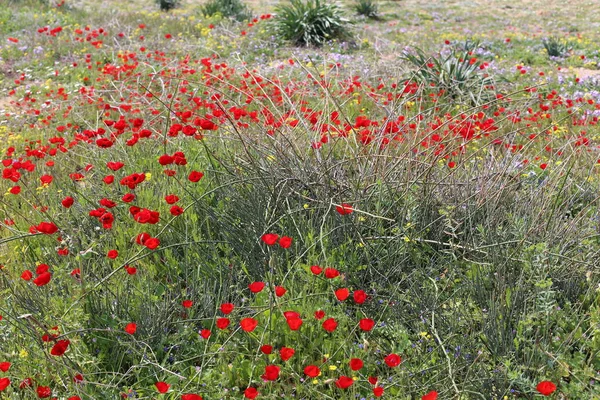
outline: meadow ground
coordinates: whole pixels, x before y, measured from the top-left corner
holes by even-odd
[[[203,15],[204,1],[186,0],[167,13],[152,1],[9,0],[0,7],[0,153],[0,398],[12,399],[370,399],[600,399],[600,145],[600,8],[592,1],[379,1],[377,18],[358,16],[351,0],[339,5],[349,26],[339,38],[326,38],[320,46],[296,46],[283,39],[281,0],[247,0],[247,20]]]

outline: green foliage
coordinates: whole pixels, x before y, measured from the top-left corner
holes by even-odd
[[[542,43],[549,57],[563,57],[567,55],[571,49],[567,42],[559,39],[555,37],[551,37],[549,38],[543,39]]]
[[[359,0],[354,6],[355,10],[356,10],[357,14],[368,18],[377,19],[379,18],[377,2],[374,0]]]
[[[173,9],[179,6],[180,2],[180,0],[156,0],[159,6],[162,11],[168,11]]]
[[[276,15],[273,21],[274,32],[279,38],[299,46],[320,46],[329,40],[338,39],[344,39],[349,37],[349,32],[347,26],[349,21],[344,18],[341,8],[336,4],[318,0],[290,0],[289,4],[285,4],[279,5],[276,9]]]
[[[226,18],[231,18],[241,22],[242,21],[247,20],[251,18],[251,12],[242,0],[209,0],[199,8],[204,16],[210,17],[218,14]]]
[[[463,49],[458,50],[454,47],[447,55],[439,54],[429,57],[420,49],[415,49],[414,53],[404,52],[403,59],[411,64],[416,69],[410,77],[425,87],[444,91],[443,95],[449,97],[453,100],[466,102],[472,105],[479,105],[491,101],[495,92],[493,78],[480,70],[480,62],[471,55],[472,43],[466,42]]]

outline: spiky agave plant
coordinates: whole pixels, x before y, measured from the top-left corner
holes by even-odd
[[[289,4],[280,5],[276,9],[276,15],[273,21],[274,34],[285,41],[289,41],[299,46],[320,46],[330,39],[342,39],[350,36],[347,26],[349,22],[343,15],[342,10],[337,4],[319,0],[290,0]]]
[[[245,4],[240,0],[210,0],[199,8],[203,15],[209,17],[218,14],[226,18],[232,18],[238,21],[242,21],[250,19],[252,15],[246,4]]]
[[[415,53],[405,52],[402,58],[418,69],[412,74],[412,79],[427,87],[433,87],[443,90],[445,95],[455,100],[462,100],[467,101],[473,105],[479,105],[492,100],[494,93],[494,81],[491,76],[481,72],[480,65],[467,51],[458,51],[454,49],[447,55],[440,54],[428,57],[421,49],[415,49]]]

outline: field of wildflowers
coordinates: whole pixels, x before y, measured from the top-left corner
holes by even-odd
[[[319,4],[311,1],[257,0],[207,5],[208,1],[6,0],[0,14],[0,399],[376,399],[427,400],[600,399],[600,34],[600,8],[587,1],[344,1],[336,8],[310,14],[312,30],[286,37],[286,30],[310,24],[292,12],[284,25],[285,4]],[[309,40],[333,24],[340,35]],[[239,13],[230,17],[210,11],[226,4]]]

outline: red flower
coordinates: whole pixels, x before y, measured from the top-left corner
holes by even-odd
[[[328,268],[325,268],[325,277],[328,279],[332,279],[337,277],[340,275],[339,271],[333,268]]]
[[[283,236],[279,241],[279,243],[280,247],[286,249],[290,247],[292,243],[292,238],[287,236]]]
[[[361,330],[366,331],[370,331],[375,325],[375,321],[371,319],[367,318],[366,318],[359,320],[359,326]]]
[[[51,396],[52,394],[51,388],[46,386],[38,386],[36,391],[37,391],[38,398],[47,398]]]
[[[135,323],[130,323],[128,324],[127,324],[125,328],[124,327],[125,332],[131,335],[133,335],[136,333],[137,329],[137,324]]]
[[[53,234],[57,232],[58,231],[58,227],[52,222],[42,222],[35,227],[38,232],[45,234]]]
[[[181,207],[177,205],[173,205],[170,209],[170,211],[171,215],[176,216],[178,216],[184,213],[184,209]]]
[[[384,360],[387,365],[392,368],[399,366],[401,362],[401,358],[399,355],[395,354],[391,354],[387,356],[386,356]]]
[[[279,377],[280,371],[280,367],[275,365],[268,365],[265,367],[265,371],[264,373],[261,377],[265,380],[270,381],[274,381],[278,379]]]
[[[31,271],[27,270],[21,274],[21,278],[26,281],[32,280],[33,274]]]
[[[193,301],[191,300],[185,300],[182,302],[182,306],[185,308],[191,308],[193,305]]]
[[[356,290],[358,291],[354,291],[353,296],[355,303],[359,304],[363,304],[366,301],[367,297],[366,293],[362,290]]]
[[[6,372],[10,369],[11,363],[9,362],[0,362],[0,371],[5,372]]]
[[[280,355],[282,360],[285,361],[289,360],[295,353],[295,351],[293,348],[283,347],[282,347],[280,351]]]
[[[114,162],[112,161],[107,163],[107,167],[111,170],[113,171],[117,171],[123,167],[124,165],[124,163],[120,162]]]
[[[82,399],[78,396],[72,396],[67,399],[68,400],[80,400]]]
[[[336,330],[338,324],[334,318],[330,318],[326,320],[325,320],[322,326],[326,331],[331,333],[332,332]]]
[[[557,388],[555,384],[550,381],[543,381],[538,384],[536,388],[538,392],[545,396],[548,396],[553,393],[556,389]]]
[[[258,321],[252,318],[245,318],[240,321],[240,325],[242,329],[243,330],[247,332],[251,332],[257,327],[258,323]]]
[[[347,376],[340,376],[335,382],[335,384],[338,388],[343,389],[347,389],[348,387],[352,386],[353,382],[354,382],[352,378]]]
[[[33,386],[33,380],[29,377],[22,380],[19,385],[19,388],[22,390]]]
[[[384,392],[384,388],[382,387],[376,387],[374,388],[373,389],[373,393],[375,397],[380,397],[382,396]]]
[[[156,381],[155,386],[159,393],[165,393],[169,390],[170,386],[170,385],[165,382],[160,381],[162,382],[157,382]]]
[[[84,378],[82,374],[78,373],[73,378],[73,382],[75,383],[79,383],[83,382]]]
[[[311,272],[315,275],[320,275],[322,271],[324,269],[317,265],[314,265],[310,267]]]
[[[69,208],[73,205],[74,201],[74,200],[72,197],[68,196],[61,201],[61,203],[65,208]]]
[[[202,172],[194,171],[192,171],[189,175],[188,177],[189,181],[196,183],[197,182],[201,180],[204,175]]]
[[[230,314],[233,310],[234,309],[234,305],[231,303],[223,303],[220,307],[221,312],[226,315]]]
[[[156,249],[160,244],[160,240],[157,238],[153,238],[151,237],[144,242],[144,246],[149,249],[152,250]]]
[[[207,329],[202,329],[199,334],[202,338],[207,339],[210,337],[211,333],[211,331]]]
[[[436,391],[432,391],[422,396],[421,400],[436,400],[438,396],[438,392]]]
[[[135,275],[137,273],[137,269],[128,265],[127,265],[124,267],[127,273],[127,274],[131,275]]]
[[[184,394],[181,396],[181,400],[203,400],[201,396],[196,394]]]
[[[315,319],[320,320],[324,318],[325,316],[325,312],[322,310],[316,310],[314,314]]]
[[[260,351],[264,354],[268,355],[272,353],[273,347],[270,345],[263,345],[260,347]]]
[[[6,378],[0,378],[0,392],[3,391],[9,386],[11,382],[9,378],[5,377]]]
[[[340,288],[335,291],[335,295],[336,297],[339,301],[343,301],[347,299],[349,296],[349,290],[346,288]]]
[[[172,194],[165,196],[165,200],[169,205],[174,204],[179,201],[179,197],[173,194]]]
[[[375,385],[377,384],[378,378],[375,376],[369,376],[368,381],[370,384]]]
[[[336,206],[336,211],[341,215],[348,215],[352,213],[353,211],[353,209],[351,205],[346,203],[342,203],[340,206]]]
[[[268,233],[263,235],[262,234],[261,240],[266,244],[269,246],[270,246],[274,245],[277,241],[279,237],[277,234],[272,233]]]
[[[55,343],[50,352],[51,355],[56,356],[61,356],[65,353],[68,348],[70,341],[68,340],[60,340]]]
[[[303,323],[303,320],[299,317],[289,317],[291,318],[286,318],[286,321],[289,327],[292,331],[295,331],[299,329]]]
[[[275,289],[275,293],[277,297],[282,297],[287,291],[284,287],[280,286],[276,286]]]
[[[257,293],[261,292],[264,288],[265,287],[265,283],[263,282],[254,282],[250,284],[249,283],[248,287],[252,293]]]
[[[352,358],[349,363],[350,368],[354,371],[357,371],[363,368],[364,364],[362,360],[358,358]]]
[[[229,325],[230,324],[230,320],[227,318],[218,318],[216,322],[216,326],[220,329],[222,330],[226,329]]]
[[[113,249],[107,252],[107,257],[111,259],[114,259],[118,257],[118,251]]]
[[[43,286],[49,283],[52,275],[48,272],[42,272],[38,277],[33,280],[34,284],[39,287],[39,286]]]
[[[256,388],[252,387],[248,387],[244,392],[245,399],[246,398],[252,400],[256,398],[258,395],[259,394]]]
[[[314,365],[310,365],[304,368],[304,374],[312,378],[318,377],[321,372],[319,368],[316,366]]]

